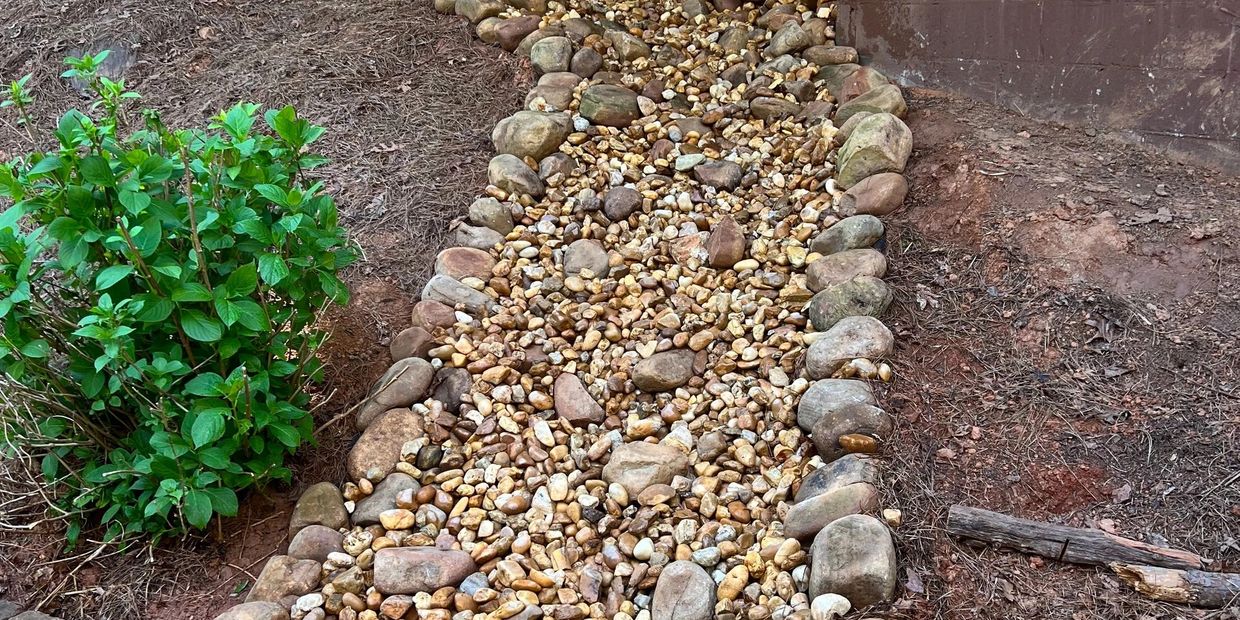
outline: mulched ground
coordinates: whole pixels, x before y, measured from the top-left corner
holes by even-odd
[[[326,351],[329,375],[322,394],[331,400],[315,414],[325,421],[357,401],[390,363],[386,345],[393,334],[408,326],[409,313],[452,219],[461,216],[484,184],[486,164],[492,154],[490,130],[498,120],[519,108],[531,77],[512,55],[475,41],[466,21],[436,15],[427,2],[370,1],[351,3],[305,0],[200,0],[176,2],[19,0],[0,5],[0,78],[6,81],[34,72],[30,87],[39,95],[38,124],[48,128],[63,110],[84,105],[78,93],[58,78],[65,56],[112,48],[111,66],[172,126],[196,126],[239,99],[272,106],[295,105],[300,113],[329,129],[318,146],[334,163],[323,174],[341,206],[343,218],[367,256],[348,276],[354,302],[327,317],[334,335]],[[46,608],[66,618],[206,619],[237,601],[229,595],[255,575],[263,560],[283,545],[290,501],[306,483],[343,479],[344,456],[352,439],[350,424],[336,424],[321,433],[320,444],[294,463],[297,479],[291,489],[275,489],[251,499],[209,539],[115,556],[110,549],[83,565],[95,545],[62,559],[56,532],[0,534],[0,598],[34,602],[48,598]],[[0,114],[0,158],[32,147],[25,133]]]

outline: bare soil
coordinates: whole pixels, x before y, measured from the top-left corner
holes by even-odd
[[[410,322],[410,310],[452,220],[461,215],[485,183],[486,163],[492,155],[490,128],[520,106],[530,74],[512,55],[476,41],[466,21],[434,14],[428,3],[382,0],[354,3],[304,0],[189,0],[180,2],[16,0],[0,6],[0,76],[5,82],[33,72],[30,88],[38,94],[37,123],[46,129],[63,110],[84,105],[79,93],[59,78],[65,56],[112,48],[111,68],[172,126],[197,126],[240,99],[272,106],[295,105],[300,113],[329,130],[318,146],[334,162],[323,171],[328,188],[337,196],[344,221],[365,252],[365,260],[347,275],[353,302],[326,317],[334,336],[326,348],[327,375],[316,416],[322,424],[356,403],[391,362],[386,344]],[[351,424],[341,422],[320,432],[319,444],[296,458],[293,485],[250,495],[237,518],[227,520],[209,537],[120,554],[109,547],[87,562],[98,546],[92,544],[66,555],[57,531],[0,534],[0,598],[26,603],[68,619],[208,619],[237,602],[266,559],[285,545],[288,512],[303,486],[323,480],[343,481],[345,455],[353,438]],[[7,115],[0,123],[0,160],[34,145]]]
[[[1049,560],[970,546],[949,538],[944,531],[947,506],[960,503],[1030,518],[1086,527],[1189,550],[1215,560],[1214,570],[1240,570],[1240,369],[1234,359],[1240,347],[1240,236],[1230,224],[1240,215],[1240,183],[1231,177],[1184,165],[1094,131],[1041,123],[996,107],[916,89],[911,94],[909,123],[916,139],[909,204],[890,221],[892,280],[898,293],[890,321],[897,334],[896,379],[885,398],[901,424],[891,446],[892,503],[902,509],[905,521],[898,538],[905,564],[906,593],[895,615],[916,618],[1186,618],[1231,617],[1145,601],[1104,570],[1068,566]]]

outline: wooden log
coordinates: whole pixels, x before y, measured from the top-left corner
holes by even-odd
[[[1080,564],[1107,566],[1112,563],[1147,565],[1179,569],[1203,569],[1206,563],[1201,557],[1187,551],[1165,548],[1095,530],[1076,528],[1023,519],[985,510],[953,504],[949,510],[947,530],[951,535],[978,540],[1057,560]]]
[[[1192,570],[1180,570],[1130,564],[1113,563],[1109,566],[1122,580],[1132,586],[1140,593],[1156,600],[1212,608],[1220,608],[1240,602],[1240,574],[1207,572]]]

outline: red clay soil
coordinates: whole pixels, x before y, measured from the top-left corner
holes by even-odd
[[[1231,225],[1240,215],[1240,183],[1231,177],[1183,165],[1091,130],[1040,123],[1001,109],[928,91],[913,91],[909,123],[916,139],[909,204],[889,222],[891,280],[899,294],[888,322],[897,333],[896,378],[885,399],[900,425],[890,446],[891,503],[903,510],[905,525],[898,530],[906,591],[892,618],[1229,618],[1178,606],[1151,603],[1125,587],[1110,572],[963,544],[944,534],[947,506],[957,503],[1079,527],[1092,527],[1213,557],[1215,570],[1240,570],[1240,366],[1234,360],[1240,348],[1240,237]]]
[[[344,221],[363,248],[367,259],[346,275],[354,300],[326,317],[334,336],[324,351],[328,372],[315,416],[322,424],[357,402],[391,362],[386,344],[395,333],[408,326],[410,311],[452,219],[461,215],[485,183],[486,163],[493,154],[489,134],[496,122],[519,107],[529,82],[528,71],[509,54],[476,41],[466,21],[434,14],[427,2],[369,1],[361,4],[308,0],[194,0],[182,2],[16,0],[0,7],[0,77],[5,81],[33,72],[39,125],[50,128],[56,115],[83,102],[78,93],[57,78],[65,56],[110,47],[116,72],[173,126],[196,126],[241,98],[273,106],[291,105],[329,131],[318,145],[333,162],[325,171],[327,186],[338,198]],[[285,545],[288,511],[303,487],[322,480],[341,482],[353,428],[348,423],[331,425],[294,461],[295,483],[250,496],[235,519],[227,519],[210,536],[117,555],[111,547],[84,563],[97,546],[89,543],[73,554],[63,554],[60,531],[0,534],[0,598],[33,605],[46,599],[43,610],[68,619],[206,620],[239,601],[267,557]],[[0,160],[32,146],[25,133],[0,114]]]

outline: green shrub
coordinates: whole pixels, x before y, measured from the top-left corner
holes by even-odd
[[[71,518],[70,540],[98,518],[111,540],[143,535],[157,538],[207,526],[213,514],[235,515],[238,490],[290,476],[284,459],[313,437],[306,385],[322,376],[315,352],[326,337],[315,325],[317,313],[330,302],[346,303],[348,292],[337,274],[357,257],[338,222],[335,201],[306,173],[326,161],[305,149],[324,133],[287,107],[263,114],[267,130],[257,124],[258,104],[240,103],[212,120],[207,130],[169,131],[154,111],[144,110],[131,131],[124,104],[137,96],[95,72],[100,56],[72,60],[65,75],[88,84],[98,98],[89,113],[69,111],[53,132],[59,149],[20,157],[0,167],[0,195],[13,203],[0,216],[0,368],[9,405],[2,414],[8,454],[35,454],[64,514]],[[32,103],[22,81],[11,88],[24,119]]]

